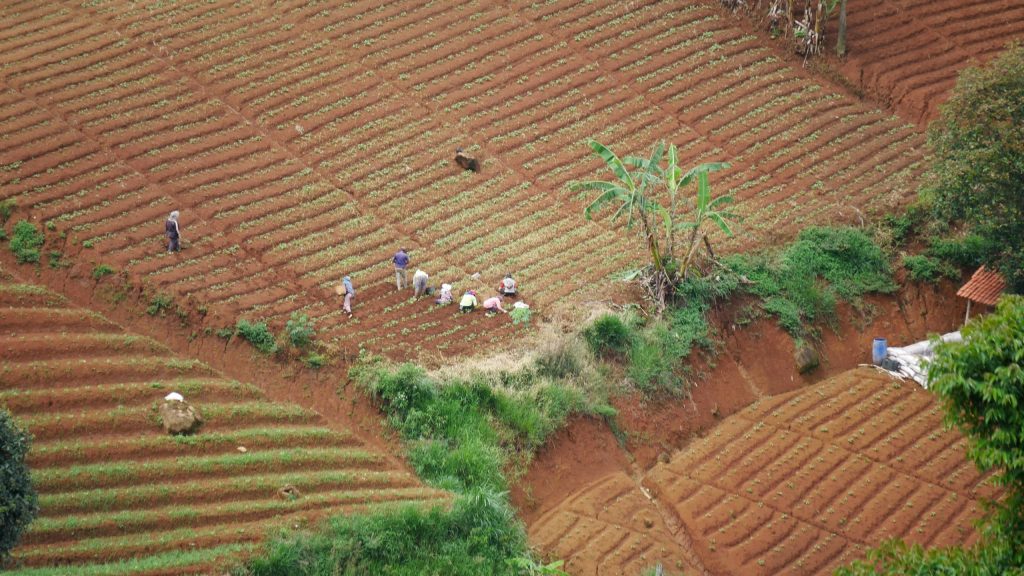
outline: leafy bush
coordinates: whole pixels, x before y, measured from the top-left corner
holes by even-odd
[[[36,226],[24,220],[20,220],[14,226],[10,243],[10,248],[15,255],[16,259],[19,263],[35,263],[39,262],[40,256],[40,249],[44,242],[44,237],[38,230]]]
[[[632,337],[631,331],[621,318],[613,314],[603,314],[582,331],[582,336],[595,354],[600,357],[620,356],[626,353],[629,348]]]
[[[976,234],[969,234],[960,238],[936,238],[931,241],[926,253],[927,255],[959,268],[976,268],[983,264],[999,247],[990,240]]]
[[[311,352],[301,359],[308,368],[316,370],[323,367],[327,364],[327,357],[322,354],[315,352]]]
[[[152,316],[163,313],[165,310],[169,310],[173,304],[173,300],[171,296],[162,293],[158,293],[151,298],[150,303],[146,310],[146,313]]]
[[[30,434],[16,425],[11,414],[7,410],[0,408],[0,560],[3,560],[17,543],[22,534],[38,513],[37,495],[31,483],[30,471],[24,462],[32,441]]]
[[[528,324],[532,315],[531,309],[522,307],[513,307],[513,309],[508,313],[514,325],[523,324]]]
[[[271,354],[277,351],[277,343],[267,324],[263,321],[252,323],[244,319],[239,319],[235,327],[237,334],[249,342],[255,348],[262,353],[267,354]]]
[[[348,515],[334,518],[323,533],[311,534],[301,532],[285,533],[267,544],[267,557],[251,559],[241,573],[245,576],[331,576],[341,574],[364,574],[406,576],[432,575],[473,576],[484,574],[500,576],[518,576],[520,571],[507,563],[507,559],[528,555],[525,532],[503,495],[485,491],[475,491],[455,499],[449,511],[441,506],[426,510],[410,505],[370,515]]]
[[[306,314],[296,311],[291,314],[290,318],[286,323],[285,331],[291,344],[300,349],[305,349],[310,345],[315,334],[314,324]]]
[[[907,270],[911,279],[916,282],[936,282],[943,277],[954,279],[959,278],[959,273],[957,269],[946,263],[934,258],[924,255],[908,255],[903,258],[903,265]]]
[[[813,227],[803,230],[794,242],[777,254],[746,255],[742,254],[725,257],[724,262],[733,273],[746,278],[750,282],[739,284],[740,289],[761,299],[761,308],[776,317],[782,327],[796,338],[817,336],[816,324],[834,322],[837,299],[842,299],[857,307],[861,306],[863,295],[870,292],[888,293],[897,289],[887,259],[881,249],[862,231],[852,228]]]
[[[115,271],[112,267],[106,264],[100,264],[95,266],[92,272],[92,276],[96,281],[107,275],[113,274]]]

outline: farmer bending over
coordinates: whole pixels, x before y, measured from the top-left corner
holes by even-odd
[[[464,313],[473,311],[478,304],[475,291],[473,290],[468,290],[463,296],[460,301],[460,311]]]

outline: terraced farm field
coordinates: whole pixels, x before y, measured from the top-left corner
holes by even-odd
[[[617,472],[576,493],[530,528],[531,540],[556,556],[566,559],[574,574],[632,573],[660,562],[668,569],[683,569],[710,574],[827,574],[838,566],[863,557],[864,550],[894,536],[927,546],[970,544],[976,537],[972,522],[980,516],[979,498],[998,494],[964,456],[965,440],[957,433],[943,430],[941,408],[931,394],[912,383],[900,383],[875,370],[861,367],[807,389],[767,398],[731,417],[651,471],[639,482]]]
[[[1019,0],[868,0],[851,5],[848,20],[848,62],[841,68],[853,84],[890,103],[906,117],[922,122],[936,118],[940,105],[954,85],[959,71],[969,62],[986,62],[1004,49],[1008,42],[1024,40],[1024,3]],[[830,37],[835,38],[835,30],[829,30]]]
[[[225,318],[267,318],[275,327],[299,309],[318,321],[322,336],[351,351],[359,346],[406,358],[415,349],[454,354],[500,339],[503,320],[453,314],[407,298],[390,287],[390,255],[402,244],[436,282],[452,281],[457,289],[490,287],[508,270],[519,276],[527,300],[541,313],[558,303],[583,301],[606,277],[635,263],[637,250],[631,237],[607,222],[583,222],[581,201],[565,191],[568,181],[597,175],[600,167],[583,143],[592,136],[624,153],[645,152],[657,138],[678,143],[686,164],[722,159],[734,165],[712,183],[717,192],[735,194],[745,221],[733,248],[779,239],[812,222],[848,221],[910,199],[922,171],[923,137],[916,127],[831,87],[788,60],[713,2],[511,2],[365,1],[331,5],[313,1],[140,3],[121,0],[10,2],[0,5],[0,199],[15,199],[19,216],[52,225],[51,236],[67,233],[67,255],[124,269],[133,281],[199,304]],[[162,221],[173,208],[181,210],[185,250],[174,256],[163,252]],[[358,291],[355,320],[345,318],[329,288],[348,272]],[[451,160],[457,145],[482,159],[482,173],[462,172]]]
[[[326,428],[319,415],[296,406],[268,402],[255,386],[227,380],[200,362],[179,358],[157,342],[129,334],[96,313],[68,306],[63,297],[31,284],[21,283],[0,269],[0,401],[35,437],[28,461],[40,499],[40,514],[13,553],[26,574],[173,574],[212,573],[249,551],[275,527],[304,523],[328,514],[352,513],[400,502],[438,503],[446,501],[445,493],[425,488],[390,458],[366,446],[353,434]],[[172,437],[163,433],[155,408],[169,391],[179,391],[200,410],[206,422],[196,437]],[[277,491],[288,483],[300,489],[300,498],[284,500]]]

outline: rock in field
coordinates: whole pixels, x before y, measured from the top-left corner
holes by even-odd
[[[159,414],[164,428],[166,432],[173,435],[178,434],[189,434],[193,433],[200,427],[203,422],[201,415],[195,407],[191,406],[188,402],[176,400],[166,400],[161,405],[159,409]]]

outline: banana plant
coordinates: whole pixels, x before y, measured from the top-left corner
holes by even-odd
[[[581,194],[593,191],[600,192],[583,211],[587,220],[592,219],[595,212],[610,204],[619,204],[612,216],[613,220],[626,214],[628,230],[636,221],[640,223],[639,234],[646,244],[652,258],[653,274],[648,283],[648,287],[661,312],[664,308],[667,297],[673,294],[676,281],[687,273],[699,245],[704,242],[710,252],[710,242],[703,230],[707,222],[714,222],[725,233],[731,236],[732,232],[727,222],[733,216],[723,208],[733,199],[727,195],[712,200],[708,174],[729,167],[727,163],[704,163],[684,172],[679,165],[677,147],[673,144],[667,148],[667,167],[660,167],[666,150],[663,142],[656,143],[649,158],[629,156],[621,160],[608,148],[594,139],[587,143],[605,163],[618,179],[613,181],[589,181],[570,184],[570,190]],[[680,196],[680,191],[692,183],[696,181],[697,193],[691,220],[680,221],[682,209],[686,203]],[[690,232],[682,265],[676,255],[676,230],[686,230]],[[669,206],[665,207],[649,195],[650,191],[664,185],[668,193]],[[626,276],[627,280],[635,279],[643,274],[643,268]],[[661,226],[656,225],[660,218]]]

